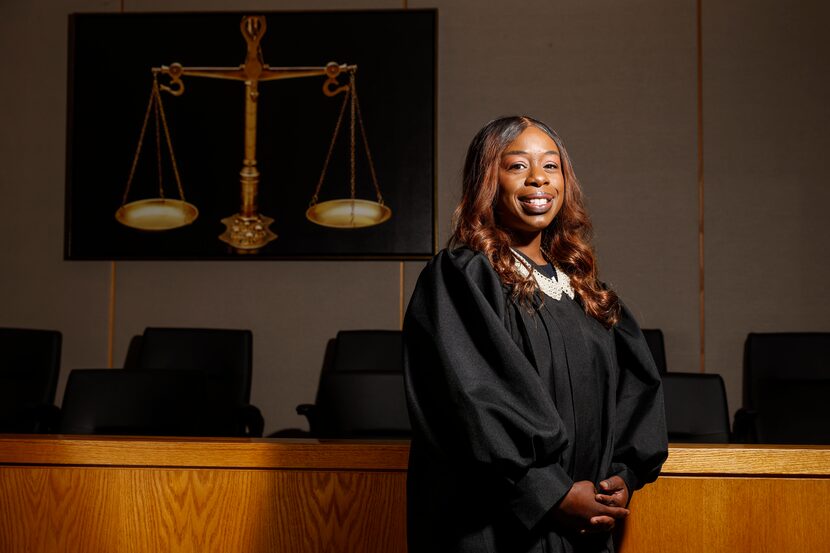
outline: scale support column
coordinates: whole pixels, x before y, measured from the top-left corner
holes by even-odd
[[[235,248],[245,251],[254,251],[278,237],[269,228],[274,219],[258,214],[257,198],[259,181],[259,172],[256,166],[257,102],[258,96],[257,81],[245,81],[245,156],[240,174],[241,196],[241,205],[240,212],[220,221],[226,226],[226,230],[219,238]]]

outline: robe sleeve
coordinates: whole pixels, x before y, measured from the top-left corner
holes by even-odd
[[[620,475],[625,481],[631,494],[657,478],[663,463],[667,457],[668,447],[661,379],[641,330],[630,311],[623,305],[620,321],[613,328],[619,375],[617,394],[614,453],[610,473]]]
[[[415,439],[425,443],[429,454],[460,475],[482,475],[481,486],[488,486],[527,528],[532,528],[565,496],[573,482],[558,462],[567,443],[565,428],[539,375],[505,326],[510,305],[501,282],[485,257],[468,250],[441,252],[422,272],[407,311],[404,324],[404,361],[407,397]]]

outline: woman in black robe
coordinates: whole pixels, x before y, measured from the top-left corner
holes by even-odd
[[[527,117],[507,117],[490,122],[473,138],[465,162],[462,200],[456,210],[450,248],[439,253],[422,272],[407,311],[404,326],[406,388],[413,431],[408,480],[408,537],[410,553],[469,552],[613,552],[610,530],[627,515],[632,492],[655,479],[668,452],[660,378],[638,325],[616,295],[597,280],[589,221],[583,207],[582,194],[561,140],[547,125]]]

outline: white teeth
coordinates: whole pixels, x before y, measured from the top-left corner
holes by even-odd
[[[548,201],[548,200],[544,198],[531,198],[531,199],[527,201],[532,205],[540,205],[538,206],[545,205]]]

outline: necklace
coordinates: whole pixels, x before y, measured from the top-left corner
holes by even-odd
[[[556,264],[551,263],[556,273],[556,280],[545,275],[532,266],[515,250],[511,248],[515,258],[515,266],[520,275],[526,277],[531,274],[531,268],[533,277],[539,288],[544,294],[559,302],[563,294],[567,295],[570,299],[574,299],[574,291],[571,286],[569,277]]]

